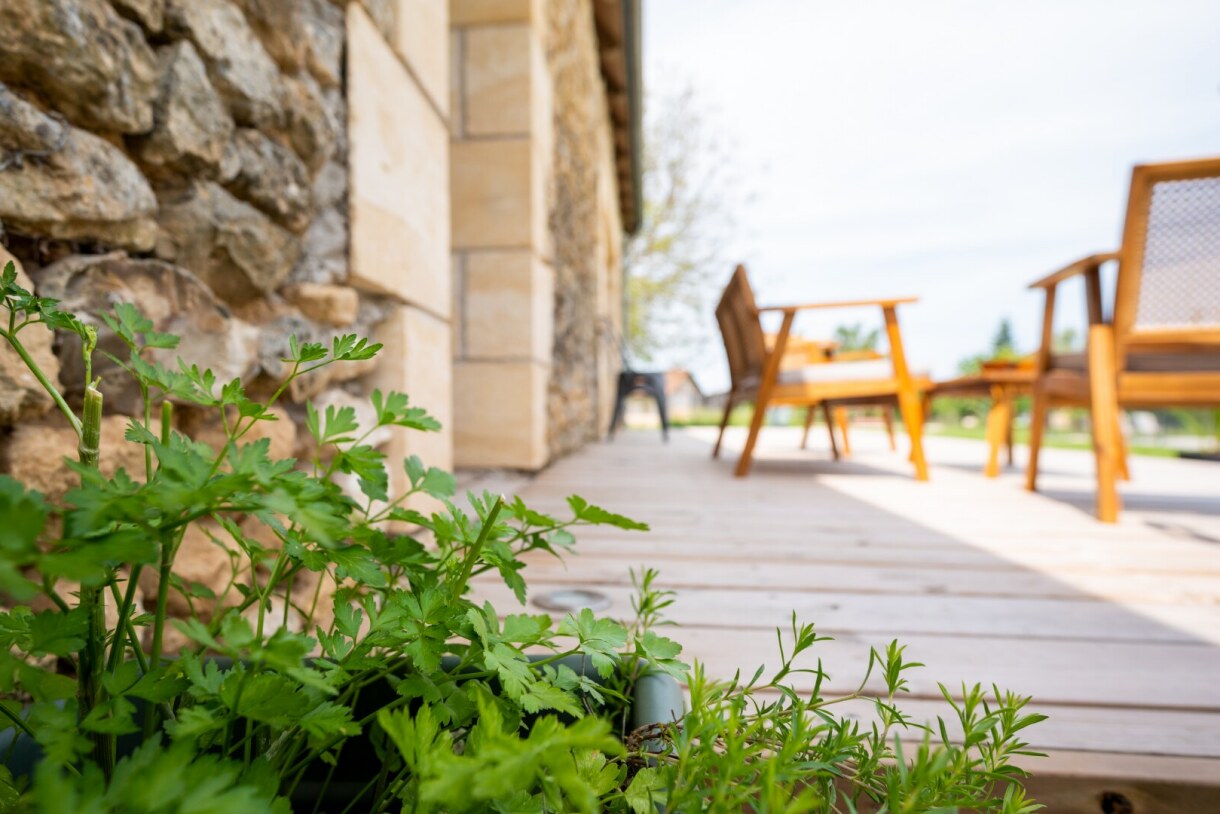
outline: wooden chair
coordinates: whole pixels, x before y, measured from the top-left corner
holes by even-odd
[[[784,376],[788,371],[796,371],[808,366],[830,362],[838,347],[837,342],[798,337],[789,335],[780,363],[780,375]],[[846,408],[834,408],[832,419],[830,406],[825,403],[808,405],[804,429],[800,446],[802,450],[807,449],[809,435],[819,406],[825,414],[825,423],[834,460],[840,460],[840,448],[836,436],[836,427],[840,430],[845,448],[848,442],[846,431]],[[768,350],[774,348],[777,338],[776,334],[765,334],[764,339]],[[848,449],[844,454],[850,454]]]
[[[1118,252],[1095,254],[1084,258],[1030,285],[1045,291],[1043,330],[1035,380],[1027,489],[1036,489],[1039,450],[1048,409],[1057,404],[1090,408],[1097,476],[1097,516],[1104,522],[1116,522],[1120,506],[1116,480],[1122,476],[1124,453],[1119,424],[1119,409],[1220,405],[1220,157],[1134,167],[1121,248]],[[1086,353],[1056,354],[1052,349],[1054,307],[1059,283],[1077,276],[1084,278],[1089,328]],[[1103,313],[1100,268],[1109,261],[1119,262],[1111,318]]]
[[[768,307],[757,307],[744,266],[738,265],[715,310],[729,361],[731,386],[713,455],[717,457],[732,408],[743,401],[754,401],[754,411],[747,440],[734,474],[742,478],[749,473],[753,453],[768,407],[785,405],[803,407],[822,406],[831,425],[830,410],[837,405],[898,402],[913,447],[911,456],[917,480],[927,480],[928,474],[922,443],[922,419],[919,386],[906,364],[897,316],[897,305],[917,301],[913,298],[883,299]],[[798,312],[815,309],[871,306],[882,308],[890,347],[890,368],[879,373],[870,361],[863,370],[858,362],[816,364],[798,369],[782,369],[793,323]],[[768,347],[761,322],[761,313],[781,312],[783,322],[772,346]]]
[[[839,446],[835,441],[835,429],[837,429],[842,449],[842,457],[851,457],[849,407],[840,405],[834,408],[831,415],[825,418],[830,433],[832,453],[835,460],[841,459]],[[823,343],[825,351],[821,359],[811,359],[809,363],[815,363],[881,360],[887,358],[884,354],[871,350],[839,351],[837,343]],[[894,404],[886,403],[878,407],[887,434],[891,451],[896,451],[897,447],[894,431]],[[810,432],[816,416],[816,407],[811,406],[807,410],[800,449],[806,449]]]

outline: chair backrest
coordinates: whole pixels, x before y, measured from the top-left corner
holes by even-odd
[[[1214,158],[1134,167],[1114,304],[1114,322],[1120,353],[1141,346],[1203,346],[1220,344],[1220,158]]]
[[[761,378],[766,357],[766,345],[757,307],[744,266],[738,265],[723,293],[716,310],[716,316],[722,335],[728,360],[733,391],[748,390],[756,386]]]

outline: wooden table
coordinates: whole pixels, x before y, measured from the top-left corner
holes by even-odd
[[[979,397],[992,399],[986,422],[986,438],[989,450],[983,474],[992,478],[999,476],[999,457],[1001,445],[1006,447],[1008,466],[1013,464],[1013,401],[1018,396],[1030,393],[1037,373],[1031,364],[1024,361],[991,360],[983,363],[978,373],[934,384],[925,395],[925,403],[939,396]],[[924,414],[931,412],[925,407]]]

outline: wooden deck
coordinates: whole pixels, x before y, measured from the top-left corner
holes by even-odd
[[[655,432],[630,432],[564,459],[515,490],[537,508],[561,510],[564,497],[573,493],[652,525],[651,534],[586,531],[565,564],[537,557],[526,571],[533,596],[562,586],[592,587],[613,599],[612,615],[630,616],[630,568],[645,564],[661,569],[663,585],[680,591],[671,615],[687,654],[723,676],[776,661],[774,627],[787,625],[792,611],[836,639],[820,649],[828,669],[844,692],[862,674],[869,648],[899,638],[926,668],[916,671],[908,710],[939,712],[937,683],[991,682],[1035,697],[1035,707],[1052,717],[1030,733],[1032,741],[1051,756],[1030,763],[1039,778],[1033,789],[1055,802],[1050,811],[1098,811],[1101,790],[1119,790],[1137,811],[1220,811],[1220,464],[1172,459],[1134,458],[1121,523],[1108,527],[1091,518],[1092,461],[1085,452],[1047,450],[1042,494],[1025,493],[1017,469],[990,481],[980,475],[986,448],[979,442],[930,439],[931,483],[913,482],[904,453],[890,453],[880,433],[855,432],[853,461],[833,463],[815,431],[810,451],[800,452],[796,430],[765,430],[754,472],[742,482],[730,471],[744,436],[729,435],[725,457],[710,460],[711,432],[680,431],[664,446]],[[479,589],[506,608],[514,603],[505,592],[487,583]]]

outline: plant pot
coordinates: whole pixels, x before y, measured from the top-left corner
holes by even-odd
[[[361,798],[372,795],[371,782],[377,777],[382,765],[373,744],[366,733],[345,742],[334,766],[319,760],[309,767],[291,796],[294,811],[336,814],[345,810],[360,811]],[[630,729],[634,730],[654,724],[670,723],[680,719],[685,712],[685,699],[680,685],[670,676],[662,673],[647,673],[636,680],[629,710]],[[19,732],[14,743],[15,728],[0,734],[0,754],[8,755],[7,765],[14,778],[31,777],[43,754],[41,746],[30,736]],[[364,688],[353,711],[356,720],[368,715],[399,697],[389,682],[383,679]],[[570,656],[557,662],[599,683],[604,683],[588,657]],[[140,735],[128,735],[117,738],[116,753],[120,759],[132,753],[141,743]],[[457,657],[447,656],[443,662],[445,669],[452,670],[459,666]],[[530,661],[539,661],[546,656],[530,656]],[[143,702],[135,702],[142,712]]]
[[[294,807],[307,803],[310,807],[298,810],[311,811],[316,803],[318,813],[338,814],[354,801],[351,811],[361,811],[359,798],[369,793],[369,785],[382,767],[372,742],[364,736],[346,741],[332,773],[330,765],[319,760],[306,771],[306,776],[320,778],[313,781],[302,780],[292,795]],[[685,699],[680,685],[670,676],[662,673],[650,673],[639,677],[636,682],[629,710],[630,729],[680,720],[685,710]],[[360,699],[354,710],[354,717],[360,719],[399,697],[389,682],[384,680],[370,685],[361,691]],[[604,683],[587,656],[569,656],[557,662],[599,683]],[[454,670],[458,664],[457,657],[447,656],[442,663],[446,670]],[[531,661],[541,660],[546,656],[530,656]]]

